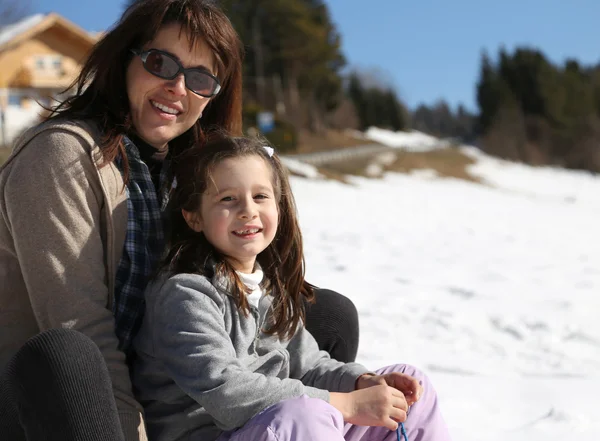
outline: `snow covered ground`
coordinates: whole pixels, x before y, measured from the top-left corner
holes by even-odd
[[[6,112],[4,122],[6,125],[3,129],[1,120],[0,123],[0,143],[0,147],[4,141],[9,147],[21,133],[29,127],[40,121],[40,119],[43,109],[36,103],[31,103],[31,107],[26,109],[19,108],[15,106],[10,106]],[[5,140],[1,139],[3,134],[6,138]]]
[[[376,127],[371,127],[364,133],[363,137],[370,140],[392,147],[396,147],[416,152],[421,151],[426,151],[446,146],[450,143],[418,131],[402,132],[404,131],[394,132]]]
[[[292,180],[305,239],[308,281],[340,291],[351,298],[360,310],[361,342],[358,360],[372,369],[398,361],[418,365],[432,378],[440,396],[442,409],[455,441],[509,440],[513,441],[600,440],[600,338],[600,179],[589,174],[546,168],[534,168],[492,159],[467,146],[463,150],[478,160],[470,171],[483,179],[484,185],[449,179],[441,179],[425,173],[412,175],[388,174],[383,180],[353,179],[354,185],[296,177]]]

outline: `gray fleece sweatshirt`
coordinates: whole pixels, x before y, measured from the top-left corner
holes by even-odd
[[[146,293],[147,309],[141,329],[133,343],[138,356],[133,367],[133,382],[139,401],[144,405],[148,434],[150,441],[213,441],[221,432],[239,428],[261,411],[283,400],[305,395],[329,401],[329,392],[350,392],[354,390],[356,378],[369,371],[357,363],[344,363],[331,359],[328,353],[320,351],[312,335],[301,325],[290,341],[260,332],[269,323],[272,298],[269,294],[261,298],[259,308],[251,307],[252,313],[247,316],[237,309],[233,298],[229,295],[225,281],[193,274],[180,274],[168,279],[159,279],[148,286]]]

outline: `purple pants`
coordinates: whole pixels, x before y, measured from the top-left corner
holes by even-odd
[[[217,441],[341,441],[397,441],[397,433],[383,427],[356,426],[344,423],[341,413],[328,403],[322,400],[303,396],[298,398],[283,401],[268,408],[248,421],[245,426],[237,430],[222,434]],[[431,383],[424,373],[409,365],[394,365],[375,371],[379,374],[391,372],[403,372],[418,379],[423,387],[423,393],[419,401],[410,407],[405,425],[409,441],[450,441],[448,430],[439,410],[436,393]]]

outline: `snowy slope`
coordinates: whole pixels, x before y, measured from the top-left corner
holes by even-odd
[[[418,175],[389,174],[382,180],[353,179],[354,185],[296,177],[292,178],[305,240],[308,279],[313,283],[339,291],[352,298],[360,311],[361,341],[358,360],[371,368],[401,361],[417,365],[429,374],[437,386],[443,410],[456,441],[496,440],[537,441],[576,439],[580,441],[600,441],[600,419],[596,414],[600,401],[600,178],[588,174],[547,168],[533,168],[490,158],[469,147],[464,150],[478,160],[470,172],[483,178],[485,185]]]

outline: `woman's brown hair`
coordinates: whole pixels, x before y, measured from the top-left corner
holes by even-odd
[[[222,86],[221,91],[210,101],[201,118],[186,132],[169,143],[171,153],[176,154],[191,146],[202,142],[206,129],[216,127],[241,136],[242,128],[241,102],[242,98],[242,63],[243,49],[238,36],[227,16],[213,2],[206,0],[140,0],[128,8],[119,21],[94,47],[77,78],[69,88],[75,90],[75,94],[58,105],[51,113],[49,118],[62,117],[77,119],[90,119],[98,123],[104,138],[101,147],[104,163],[110,163],[120,154],[123,158],[125,175],[128,176],[128,166],[122,140],[123,135],[130,132],[132,128],[126,83],[126,70],[133,56],[130,49],[138,49],[153,39],[163,26],[177,22],[190,38],[190,50],[194,49],[197,39],[203,39],[213,51],[217,64],[217,75]]]
[[[158,271],[171,275],[182,273],[194,273],[212,277],[211,271],[227,280],[237,305],[246,315],[249,311],[245,288],[231,264],[207,240],[203,233],[192,230],[183,217],[182,210],[192,212],[200,210],[203,195],[211,181],[211,172],[225,159],[255,156],[262,158],[272,170],[272,181],[278,209],[278,227],[274,239],[265,250],[256,257],[265,275],[263,287],[274,296],[271,324],[265,332],[291,338],[299,325],[305,318],[304,301],[314,301],[313,287],[304,280],[305,270],[302,239],[296,212],[296,207],[286,170],[276,153],[271,156],[264,147],[266,143],[259,138],[234,137],[220,133],[209,136],[205,145],[192,147],[173,158],[173,170],[177,185],[172,191],[169,204],[170,230],[166,257]]]

